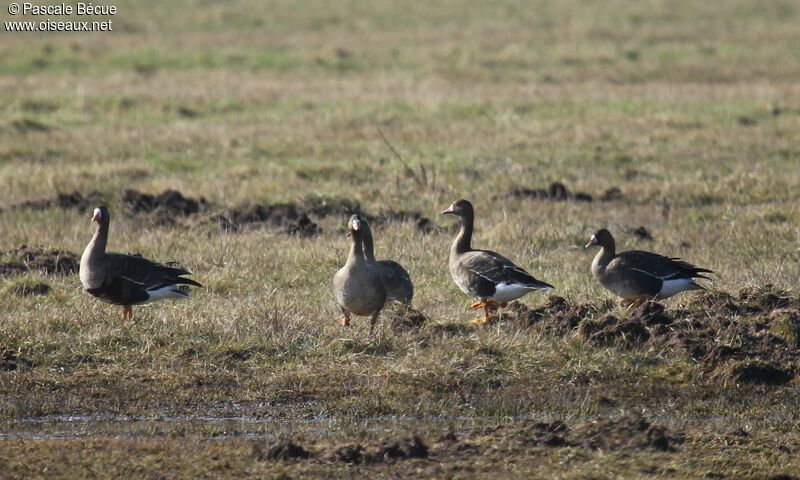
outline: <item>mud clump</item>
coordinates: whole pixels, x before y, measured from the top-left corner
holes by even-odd
[[[631,313],[632,317],[639,320],[646,326],[663,325],[670,325],[674,320],[667,314],[666,309],[662,304],[655,302],[649,301],[643,303],[635,308]]]
[[[421,312],[406,304],[397,301],[389,303],[383,312],[383,317],[388,324],[396,331],[418,331],[428,320],[426,316]]]
[[[797,349],[800,348],[800,309],[776,309],[769,316],[769,323],[771,327],[771,332],[782,339],[789,347]]]
[[[790,381],[793,375],[791,370],[774,364],[757,360],[753,361],[735,361],[722,367],[717,370],[716,375],[723,383],[741,383],[761,385],[781,385]]]
[[[36,272],[48,275],[72,275],[79,269],[79,257],[71,252],[55,249],[47,249],[40,247],[30,247],[23,245],[18,248],[4,253],[0,255],[5,261],[0,262],[0,276]]]
[[[314,236],[321,233],[322,229],[308,217],[307,213],[294,204],[276,204],[272,205],[254,204],[235,209],[230,209],[223,215],[216,216],[211,219],[218,223],[223,230],[238,231],[247,226],[259,224],[282,228],[287,234],[308,237]]]
[[[654,239],[651,233],[643,226],[640,226],[633,230],[633,234],[637,239],[647,241],[651,241]]]
[[[611,187],[602,194],[599,199],[602,202],[617,201],[623,199],[623,194],[621,190],[617,187]]]
[[[419,436],[415,435],[411,437],[385,443],[378,448],[376,452],[372,453],[367,456],[370,463],[376,463],[394,460],[400,460],[418,458],[427,458],[429,454],[428,446],[423,442]]]
[[[198,213],[209,205],[204,196],[197,199],[184,196],[181,192],[174,190],[168,190],[156,195],[141,192],[134,190],[128,189],[123,191],[121,198],[123,203],[132,214],[148,214],[157,224],[172,224],[179,218],[186,217]]]
[[[593,343],[600,345],[607,345],[622,344],[630,347],[638,345],[646,341],[650,338],[650,334],[645,325],[641,320],[633,318],[619,318],[612,314],[608,314],[596,319],[588,319],[582,322],[578,329],[579,336]]]
[[[528,447],[535,447],[542,446],[554,448],[574,446],[573,442],[564,437],[568,431],[567,426],[559,420],[551,423],[539,422],[523,426],[520,430],[519,434],[522,438],[522,443]]]
[[[524,328],[532,327],[551,334],[564,335],[572,332],[586,318],[594,315],[600,310],[607,309],[608,305],[602,305],[598,307],[589,304],[571,305],[565,298],[558,296],[550,296],[546,304],[533,309],[520,302],[513,302],[502,310],[503,317],[511,324]]]
[[[661,451],[674,452],[683,441],[683,436],[673,434],[664,426],[653,425],[639,413],[633,412],[616,419],[605,419],[586,423],[575,428],[573,435],[573,440],[585,448],[593,450],[644,450],[649,449]]]
[[[553,182],[546,188],[529,188],[525,187],[517,188],[513,188],[504,194],[493,197],[494,200],[517,198],[524,198],[541,200],[560,201],[573,201],[590,203],[594,201],[594,197],[590,194],[585,192],[571,192],[564,183],[558,182]],[[620,189],[616,187],[612,187],[604,192],[599,198],[602,201],[610,201],[622,199],[622,193]]]
[[[58,192],[54,198],[34,200],[23,202],[12,206],[12,208],[20,208],[36,210],[46,210],[56,208],[64,210],[73,209],[83,212],[87,211],[97,205],[106,203],[105,198],[102,194],[96,191],[91,192],[85,196],[77,191],[69,193]]]
[[[21,356],[19,350],[3,349],[5,350],[0,351],[0,371],[15,371],[21,367],[31,367],[34,363]]]
[[[412,459],[421,459],[429,457],[429,448],[418,435],[414,435],[410,437],[386,441],[376,447],[364,447],[358,444],[345,445],[334,449],[325,456],[331,461],[352,464],[369,464],[382,463]]]
[[[269,460],[281,460],[283,461],[299,459],[307,459],[311,457],[311,453],[301,446],[290,440],[282,440],[270,445],[265,448],[259,444],[253,445],[253,455],[258,461]]]
[[[358,444],[351,445],[345,445],[337,448],[330,452],[327,457],[330,461],[351,464],[358,464],[363,462],[364,456],[364,447]]]

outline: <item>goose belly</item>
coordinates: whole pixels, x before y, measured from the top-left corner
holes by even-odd
[[[520,298],[533,290],[531,287],[520,284],[512,283],[504,283],[506,282],[496,285],[495,292],[493,296],[489,298],[495,302],[502,303],[509,302]]]
[[[168,285],[160,288],[147,291],[149,298],[143,301],[136,303],[136,305],[141,305],[169,298],[181,298],[186,299],[190,298],[188,294],[180,290],[179,286],[172,284],[174,285]]]
[[[371,315],[383,307],[386,297],[386,293],[377,286],[377,282],[380,282],[379,278],[370,278],[371,281],[360,281],[351,278],[345,281],[343,287],[336,292],[336,300],[339,305],[353,314],[360,316],[367,316]]]
[[[699,289],[697,285],[692,279],[675,279],[671,280],[665,280],[659,293],[659,297],[664,298],[668,298],[683,291]]]

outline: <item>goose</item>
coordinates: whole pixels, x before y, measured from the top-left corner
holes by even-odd
[[[141,256],[106,252],[111,215],[106,205],[94,208],[91,220],[95,229],[94,235],[83,252],[80,263],[79,276],[85,290],[93,296],[103,301],[123,307],[122,317],[129,322],[133,317],[132,306],[149,303],[169,298],[177,298],[190,299],[189,294],[181,290],[178,285],[187,285],[202,287],[200,283],[182,276],[192,274],[183,268],[173,264],[162,264],[151,261]]]
[[[376,267],[380,273],[381,279],[386,289],[387,296],[386,301],[395,301],[406,304],[410,304],[412,300],[414,292],[414,287],[409,274],[400,264],[392,260],[385,260],[377,261],[374,254],[373,241],[373,237],[369,223],[363,218],[361,222],[362,234],[363,252],[368,264]]]
[[[370,316],[370,334],[372,332],[382,309],[386,301],[387,293],[378,268],[369,264],[364,256],[362,246],[364,220],[358,215],[352,215],[348,221],[348,234],[351,244],[347,260],[344,266],[335,273],[333,280],[333,291],[336,302],[344,315],[341,321],[342,326],[350,326],[350,315],[365,316]]]
[[[702,285],[695,283],[695,279],[710,279],[702,273],[713,273],[710,269],[701,268],[677,258],[663,256],[659,254],[644,251],[634,250],[616,253],[614,238],[607,229],[601,229],[592,235],[585,247],[600,246],[600,250],[592,262],[591,271],[602,286],[627,302],[629,308],[637,306],[648,300],[666,299],[680,292],[705,289]]]
[[[456,201],[441,213],[455,215],[461,218],[460,230],[451,246],[449,260],[449,270],[456,285],[465,293],[479,300],[470,306],[470,309],[484,309],[484,320],[480,323],[489,323],[489,307],[493,305],[505,306],[508,302],[518,299],[534,290],[553,289],[552,285],[537,279],[505,257],[493,251],[472,249],[471,244],[474,219],[474,209],[469,201],[461,199]]]

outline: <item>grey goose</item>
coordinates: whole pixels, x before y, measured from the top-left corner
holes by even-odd
[[[80,263],[79,276],[85,290],[93,296],[108,303],[123,306],[123,319],[132,320],[132,306],[149,303],[168,298],[189,298],[189,294],[180,289],[178,285],[187,285],[202,287],[200,283],[182,276],[192,274],[185,269],[173,264],[162,264],[151,261],[138,255],[111,253],[106,251],[110,222],[110,214],[107,207],[101,206],[93,210],[92,222],[95,227],[94,235],[83,252]]]
[[[456,201],[441,213],[455,215],[461,218],[460,230],[452,244],[449,257],[449,270],[456,285],[465,293],[479,300],[469,307],[475,309],[484,308],[484,323],[490,323],[488,308],[493,305],[505,306],[509,302],[517,299],[535,290],[555,288],[551,285],[537,279],[505,257],[493,251],[473,249],[471,243],[474,220],[474,209],[469,201],[461,199]]]
[[[333,280],[333,291],[336,302],[344,315],[341,322],[343,326],[350,326],[350,315],[365,316],[370,316],[370,332],[372,332],[386,300],[387,294],[378,269],[373,265],[369,264],[363,254],[363,219],[358,215],[352,215],[348,221],[348,235],[351,243],[348,257],[344,266],[335,273]]]
[[[701,268],[675,257],[668,257],[645,251],[633,250],[616,253],[615,241],[608,229],[601,229],[592,235],[585,247],[600,246],[600,250],[592,262],[591,271],[601,285],[627,302],[629,307],[637,306],[647,300],[665,299],[684,291],[704,289],[695,279],[710,279],[702,273],[713,273],[710,269]]]
[[[408,271],[395,261],[391,260],[383,260],[377,261],[374,254],[373,238],[370,225],[363,217],[361,222],[363,245],[363,252],[368,264],[376,266],[386,289],[387,301],[395,301],[406,304],[410,304],[412,300],[414,292],[414,287]]]

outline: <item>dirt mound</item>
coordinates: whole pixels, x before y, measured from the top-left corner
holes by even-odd
[[[403,211],[387,210],[379,212],[377,215],[366,215],[367,220],[373,225],[381,225],[393,222],[412,222],[416,225],[417,229],[425,233],[432,233],[435,229],[435,225],[430,219],[418,211]]]
[[[421,312],[415,309],[409,305],[398,302],[392,302],[383,309],[382,316],[387,323],[396,331],[418,331],[427,321],[427,317]]]
[[[750,384],[779,385],[792,381],[800,370],[800,298],[769,285],[765,287],[744,289],[734,296],[721,292],[699,292],[690,307],[669,311],[661,303],[647,302],[631,310],[614,310],[613,303],[572,305],[562,297],[551,296],[546,304],[533,309],[518,301],[503,309],[501,319],[510,325],[534,329],[560,336],[575,334],[589,343],[604,346],[616,345],[626,348],[653,348],[673,352],[684,352],[700,364],[710,380],[726,384]],[[427,328],[423,331],[430,337],[433,332]]]
[[[11,208],[23,208],[35,210],[45,210],[54,208],[67,209],[75,209],[81,212],[87,211],[96,206],[106,203],[105,198],[102,194],[96,191],[91,192],[85,196],[77,191],[70,193],[57,193],[54,198],[50,198],[27,201],[12,206]]]
[[[410,437],[384,441],[381,445],[374,447],[367,447],[357,444],[350,444],[334,448],[325,457],[331,461],[353,464],[370,463],[380,463],[419,458],[427,458],[429,454],[429,449],[419,436],[415,435]]]
[[[760,288],[747,288],[740,291],[737,297],[721,292],[700,292],[693,306],[669,312],[659,303],[647,302],[622,316],[610,314],[597,318],[586,318],[577,330],[581,336],[591,342],[605,345],[619,343],[631,347],[642,345],[673,351],[681,350],[700,363],[710,379],[725,384],[748,384],[781,385],[793,380],[800,368],[800,353],[797,348],[800,335],[800,299],[783,290],[768,285]]]
[[[571,305],[567,300],[559,296],[550,296],[547,303],[539,307],[533,309],[520,302],[513,302],[502,310],[503,319],[520,327],[533,327],[552,334],[565,335],[572,332],[585,318],[592,317],[600,311],[606,310],[611,307],[605,303],[598,306],[589,304]]]
[[[309,237],[322,233],[322,229],[308,217],[307,213],[294,204],[277,204],[271,205],[253,204],[237,208],[230,209],[223,215],[216,216],[211,219],[218,223],[223,230],[237,231],[249,225],[255,225],[259,224],[282,228],[288,234]]]
[[[586,340],[596,344],[602,345],[623,344],[629,346],[639,345],[650,338],[650,334],[643,322],[641,320],[633,318],[620,318],[613,314],[607,314],[599,318],[583,320],[578,329],[578,335]]]
[[[529,188],[523,187],[511,189],[504,194],[495,196],[492,199],[529,198],[541,200],[562,201],[570,200],[580,202],[591,202],[595,199],[591,194],[583,192],[571,192],[562,182],[553,182],[546,188]],[[622,199],[622,193],[620,189],[616,187],[612,187],[599,196],[600,201],[610,201]]]
[[[290,440],[281,440],[265,447],[264,445],[258,444],[253,445],[253,457],[260,461],[267,460],[282,460],[307,459],[312,456],[310,452],[303,447]]]
[[[79,266],[79,257],[71,252],[55,249],[47,249],[40,247],[30,247],[23,245],[16,249],[0,254],[3,260],[0,264],[0,276],[37,272],[48,275],[69,275],[75,273]]]
[[[572,433],[573,440],[585,448],[596,450],[641,450],[650,449],[662,451],[675,451],[684,440],[681,434],[672,434],[666,427],[651,424],[639,413],[633,412],[615,419],[604,419],[586,423],[576,427]]]
[[[172,224],[179,218],[186,217],[199,212],[207,207],[208,203],[204,197],[197,198],[185,197],[181,192],[174,190],[168,190],[156,195],[140,192],[135,190],[127,189],[122,192],[121,200],[131,213],[139,215],[145,214],[151,217],[158,224]]]

